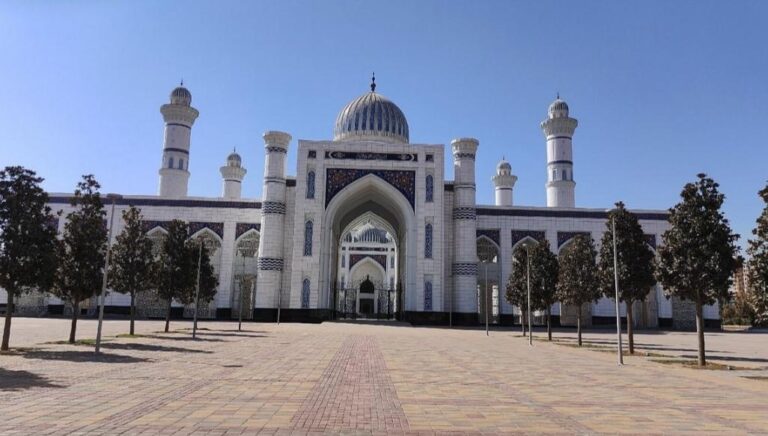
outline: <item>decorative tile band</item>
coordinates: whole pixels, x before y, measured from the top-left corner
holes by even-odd
[[[223,222],[189,222],[189,234],[193,235],[203,229],[208,229],[212,231],[216,234],[221,238],[223,238]]]
[[[284,262],[282,258],[277,258],[259,257],[257,261],[257,265],[259,270],[266,271],[282,271]]]
[[[473,207],[457,207],[453,209],[453,220],[476,220],[476,209]]]
[[[562,210],[542,208],[529,209],[515,208],[493,207],[483,206],[477,208],[477,214],[485,216],[507,216],[530,217],[580,218],[584,218],[607,219],[608,215],[606,211],[573,209],[569,210]],[[641,220],[667,221],[669,217],[669,213],[665,211],[660,211],[656,212],[638,212],[634,214]]]
[[[379,255],[357,254],[351,254],[349,257],[349,267],[350,269],[356,264],[366,258],[370,258],[380,264],[385,271],[387,269],[386,264],[387,255]]]
[[[582,231],[575,231],[571,232],[557,232],[558,248],[562,247],[562,245],[571,239],[575,237],[580,235],[588,237],[592,237],[591,236],[590,232]]]
[[[462,159],[466,158],[474,160],[475,158],[475,154],[473,153],[458,153],[454,154],[454,156],[455,159]]]
[[[262,205],[262,214],[280,214],[284,215],[286,212],[286,208],[285,203],[281,202],[265,201]]]
[[[247,209],[261,209],[261,202],[253,201],[232,201],[210,200],[184,199],[175,199],[159,197],[149,198],[132,198],[127,196],[122,199],[115,202],[117,206],[155,206],[178,207],[207,208]],[[58,196],[51,196],[49,200],[49,204],[69,204],[72,197],[68,195],[64,196],[56,195]]]
[[[285,154],[287,153],[287,149],[281,147],[269,146],[270,147],[266,147],[267,152],[270,153],[281,153]]]
[[[490,239],[500,246],[500,230],[496,229],[476,229],[476,235],[479,239],[479,237],[484,236]]]
[[[404,195],[411,205],[415,210],[415,171],[395,170],[357,169],[335,168],[328,168],[326,171],[326,193],[325,206],[327,207],[332,199],[342,190],[347,186],[359,179],[370,174],[377,176],[391,185]]]
[[[163,230],[167,230],[170,223],[170,221],[148,220],[142,220],[142,227],[144,232],[147,233],[156,228],[162,228]]]
[[[527,237],[529,237],[537,241],[541,241],[545,239],[545,231],[529,230],[511,230],[511,241],[513,247],[519,242]]]
[[[236,225],[236,231],[235,240],[247,232],[253,229],[259,232],[261,232],[260,223],[242,223],[238,222]]]
[[[453,275],[456,276],[477,276],[478,272],[478,268],[476,263],[453,263],[452,267]]]
[[[418,154],[414,153],[385,153],[363,152],[325,151],[325,159],[351,160],[372,160],[395,161],[411,161],[415,162],[418,161]]]

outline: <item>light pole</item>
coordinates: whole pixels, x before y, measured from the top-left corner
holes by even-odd
[[[619,282],[618,273],[617,250],[617,241],[615,215],[611,217],[612,226],[613,246],[614,279],[615,283],[615,307],[616,315],[617,337],[617,343],[618,365],[623,365],[622,343],[621,322],[619,308]]]
[[[483,259],[482,262],[484,266],[484,302],[485,322],[486,336],[489,336],[489,323],[488,302],[488,286],[487,288],[488,281],[487,277],[488,259]]]
[[[109,227],[108,231],[107,248],[107,252],[105,258],[105,262],[99,308],[99,315],[96,340],[95,349],[96,354],[100,353],[101,337],[104,312],[105,297],[108,278],[108,274],[111,257],[111,243],[116,201],[121,200],[122,196],[118,194],[111,194],[113,193],[107,195],[107,199],[111,200],[111,210]]]
[[[193,339],[196,339],[197,321],[198,309],[199,301],[200,279],[200,272],[201,266],[202,252],[204,240],[200,237],[199,246],[199,252],[197,270],[196,290],[195,295],[195,301],[193,321]]]
[[[533,346],[532,318],[531,305],[531,296],[530,273],[530,258],[529,245],[526,245],[527,274],[527,303],[529,336],[529,346]]]

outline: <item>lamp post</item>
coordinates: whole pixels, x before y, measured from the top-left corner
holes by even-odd
[[[195,301],[193,321],[193,333],[192,338],[195,339],[196,337],[197,324],[197,320],[199,300],[200,278],[200,270],[201,266],[202,250],[204,241],[201,237],[199,244],[199,252],[197,268],[197,275],[196,284]]]
[[[489,323],[488,302],[488,286],[487,288],[488,282],[487,273],[488,263],[488,259],[484,259],[480,261],[484,266],[484,300],[485,324],[486,336],[489,336]]]
[[[615,289],[615,305],[616,317],[617,339],[617,345],[618,365],[623,365],[622,341],[621,326],[621,322],[619,308],[619,282],[618,273],[617,250],[617,241],[616,230],[615,215],[611,217],[612,226],[613,246],[614,279]]]
[[[111,200],[111,209],[107,243],[107,252],[105,258],[105,263],[103,275],[102,287],[100,296],[99,315],[95,348],[95,353],[99,355],[100,351],[102,329],[106,289],[108,280],[108,273],[110,265],[111,255],[111,243],[116,201],[121,200],[122,195],[109,193],[106,198]]]

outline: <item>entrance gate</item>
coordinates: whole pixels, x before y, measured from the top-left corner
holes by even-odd
[[[361,318],[365,319],[394,320],[396,313],[395,304],[396,290],[392,289],[375,289],[369,293],[357,288],[346,288],[337,290],[336,301],[337,301],[336,310],[337,319],[357,319]]]

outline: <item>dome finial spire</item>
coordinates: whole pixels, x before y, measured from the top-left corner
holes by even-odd
[[[183,78],[180,80],[180,86],[183,86],[184,85]]]
[[[375,73],[376,72],[372,73],[371,83],[370,88],[371,88],[371,92],[375,92],[376,85],[375,80]]]
[[[558,90],[556,93],[556,99],[560,99],[560,95]]]

